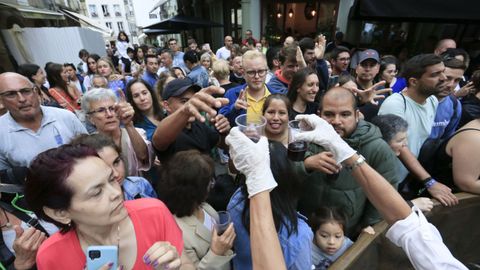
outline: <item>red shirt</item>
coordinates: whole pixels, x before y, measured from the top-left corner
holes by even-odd
[[[153,269],[143,262],[143,257],[146,252],[155,242],[162,241],[167,241],[177,248],[178,254],[182,254],[183,246],[182,232],[168,208],[158,199],[145,198],[136,200],[126,201],[124,204],[131,219],[135,230],[137,245],[137,257],[133,269]],[[83,270],[86,264],[86,257],[81,247],[75,230],[71,230],[65,234],[56,233],[42,243],[37,254],[36,260],[38,269],[49,269],[47,270],[58,269]]]

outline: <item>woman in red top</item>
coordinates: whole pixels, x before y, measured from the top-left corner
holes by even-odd
[[[81,93],[72,85],[68,85],[68,75],[66,71],[64,66],[56,63],[53,63],[47,66],[47,78],[49,82],[50,86],[49,93],[55,100],[59,104],[64,108],[72,112],[80,109],[80,105],[78,103]]]
[[[42,153],[32,162],[27,179],[25,194],[28,203],[39,217],[54,223],[60,228],[60,232],[53,235],[42,244],[37,255],[37,269],[84,269],[86,261],[85,254],[89,246],[108,245],[118,246],[118,264],[121,269],[168,269],[195,269],[188,259],[181,257],[183,246],[182,233],[168,209],[162,202],[156,199],[141,199],[124,202],[121,189],[110,167],[98,157],[95,150],[86,146],[64,145],[58,148],[48,150]],[[110,269],[110,265],[106,264],[100,269]]]

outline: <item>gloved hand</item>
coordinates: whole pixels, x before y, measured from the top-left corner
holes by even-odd
[[[256,144],[252,141],[241,132],[238,127],[233,127],[226,138],[226,142],[229,147],[230,156],[236,168],[246,176],[246,182],[249,198],[260,192],[268,190],[269,191],[276,187],[277,185],[270,168],[270,163],[269,146],[267,138],[262,136]]]
[[[314,130],[298,133],[295,137],[296,139],[315,143],[322,146],[326,148],[334,154],[334,157],[338,165],[339,164],[354,155],[357,152],[349,146],[337,133],[331,125],[323,119],[316,115],[310,114],[312,115],[297,115],[295,119],[298,120],[304,121]]]

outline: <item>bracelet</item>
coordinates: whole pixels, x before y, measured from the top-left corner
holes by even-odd
[[[361,154],[358,154],[359,157],[358,158],[351,166],[345,166],[345,167],[348,171],[352,171],[356,168],[360,166],[366,162],[365,156],[364,158]]]
[[[437,181],[434,179],[432,178],[425,183],[424,184],[425,188],[428,189],[432,187]]]

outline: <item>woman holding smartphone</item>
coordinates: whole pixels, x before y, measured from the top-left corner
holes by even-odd
[[[25,195],[28,203],[37,216],[55,224],[60,228],[60,232],[53,235],[42,244],[37,255],[37,269],[84,269],[86,258],[85,254],[89,246],[116,246],[118,250],[118,258],[117,265],[124,269],[171,269],[193,269],[192,265],[188,263],[188,259],[181,258],[183,247],[182,233],[169,210],[162,202],[156,199],[138,199],[124,202],[121,188],[115,178],[111,168],[99,157],[95,149],[81,145],[64,145],[58,148],[48,150],[38,155],[31,165],[26,182]],[[103,269],[110,269],[114,262],[104,265]]]

